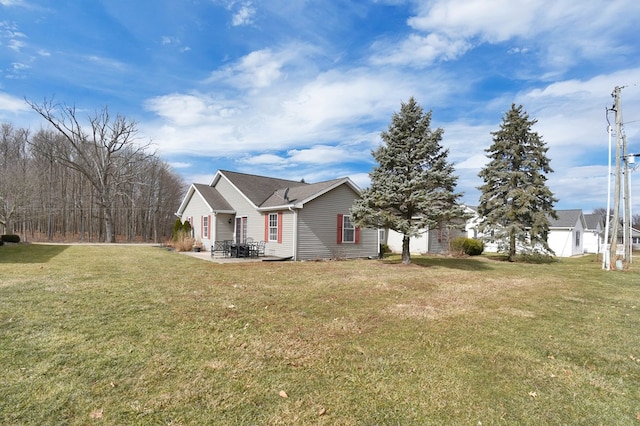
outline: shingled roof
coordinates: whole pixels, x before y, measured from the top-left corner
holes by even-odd
[[[192,184],[202,196],[213,211],[224,211],[231,212],[235,210],[232,207],[224,198],[219,192],[216,188],[210,186],[205,184]]]
[[[287,205],[304,203],[328,191],[341,184],[346,183],[359,193],[359,189],[347,178],[340,178],[311,184],[299,181],[288,180],[220,170],[212,182],[213,186],[220,175],[226,178],[258,208],[265,209],[273,207],[281,207]]]
[[[584,215],[586,224],[586,229],[592,230],[596,230],[598,226],[599,223],[602,230],[604,227],[604,222],[603,215],[599,214],[595,214],[591,213],[593,214],[586,214]]]
[[[332,188],[336,185],[348,180],[345,178],[341,178],[328,181],[311,184],[300,185],[292,187],[281,188],[276,191],[258,207],[264,208],[280,206],[285,204],[306,202],[309,198],[314,198]]]
[[[582,209],[573,209],[569,210],[556,210],[557,219],[550,218],[550,228],[572,228],[576,225],[582,214]]]
[[[256,206],[259,207],[268,199],[273,196],[276,191],[288,188],[293,188],[307,186],[304,182],[282,179],[253,175],[223,170],[218,172],[225,177],[242,193]]]

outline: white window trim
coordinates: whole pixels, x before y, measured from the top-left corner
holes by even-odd
[[[269,213],[268,220],[268,241],[271,242],[277,242],[278,240],[278,231],[279,233],[278,226],[278,213]],[[272,218],[275,218],[275,225],[272,225]],[[276,233],[272,233],[273,230]]]
[[[349,244],[355,244],[356,236],[356,229],[355,225],[351,220],[351,216],[347,215],[343,215],[342,220],[342,243]],[[352,235],[352,240],[347,240],[345,239],[346,233],[347,230],[351,231]],[[351,226],[352,227],[348,228],[344,225],[348,222]]]

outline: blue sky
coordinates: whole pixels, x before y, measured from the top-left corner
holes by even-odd
[[[554,173],[549,176],[549,186],[559,199],[557,209],[606,207],[608,148],[606,108],[612,106],[612,89],[622,85],[622,107],[629,152],[640,153],[640,4],[637,0],[596,1],[554,0],[359,0],[292,1],[288,0],[91,0],[0,0],[0,121],[36,130],[45,124],[25,105],[24,98],[37,102],[53,97],[58,102],[75,105],[81,115],[106,107],[137,121],[140,137],[153,143],[161,157],[189,182],[208,183],[218,168],[313,182],[347,176],[363,188],[369,185],[368,174],[374,165],[371,153],[401,102],[413,95],[425,110],[433,110],[432,127],[444,128],[443,145],[450,150],[465,203],[477,205],[481,182],[477,174],[486,161],[485,151],[511,103],[520,104],[538,122],[535,129],[547,143]],[[633,211],[640,212],[640,173],[632,173]]]

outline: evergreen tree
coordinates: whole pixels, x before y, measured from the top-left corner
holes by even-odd
[[[447,161],[448,151],[440,146],[443,130],[439,128],[434,131],[430,129],[431,112],[425,113],[412,96],[407,103],[402,103],[400,112],[393,114],[388,130],[381,133],[383,144],[371,153],[378,164],[370,174],[371,186],[363,191],[361,199],[356,202],[351,210],[353,218],[358,225],[391,229],[403,234],[402,263],[411,264],[409,248],[410,238],[420,235],[425,230],[464,216],[464,211],[456,202],[462,195],[454,193],[457,177],[453,175],[453,165]]]
[[[548,149],[540,136],[531,129],[538,121],[531,120],[521,105],[517,107],[513,103],[511,108],[504,116],[499,130],[491,133],[493,137],[493,144],[485,151],[490,161],[479,173],[485,184],[478,188],[481,192],[478,214],[484,219],[479,228],[487,240],[498,243],[499,249],[507,252],[509,261],[514,261],[517,246],[534,251],[540,248],[551,253],[547,240],[549,229],[549,217],[557,218],[553,205],[557,201],[546,184],[546,174],[553,172],[550,166],[550,161],[546,156]]]

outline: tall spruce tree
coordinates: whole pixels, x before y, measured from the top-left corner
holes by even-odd
[[[458,177],[453,175],[453,165],[447,161],[448,151],[441,146],[443,130],[439,128],[434,131],[430,129],[431,111],[425,113],[413,97],[407,102],[401,104],[400,112],[393,114],[388,130],[381,133],[383,144],[371,153],[378,164],[369,175],[371,179],[371,186],[363,191],[361,199],[355,202],[351,210],[353,218],[359,226],[370,226],[391,229],[403,234],[402,263],[411,264],[409,246],[410,238],[420,235],[426,229],[464,217],[464,210],[456,202],[463,195],[454,193]]]
[[[490,161],[479,173],[485,184],[478,188],[481,192],[478,214],[484,219],[479,228],[486,239],[498,244],[499,250],[507,252],[509,261],[513,261],[518,247],[528,250],[535,251],[540,248],[549,253],[553,253],[547,243],[550,222],[549,217],[557,218],[553,205],[557,200],[546,184],[546,174],[553,172],[547,154],[548,148],[538,133],[531,130],[538,120],[531,120],[521,105],[517,107],[513,103],[511,108],[504,116],[499,130],[491,133],[493,137],[493,145],[485,150]]]

